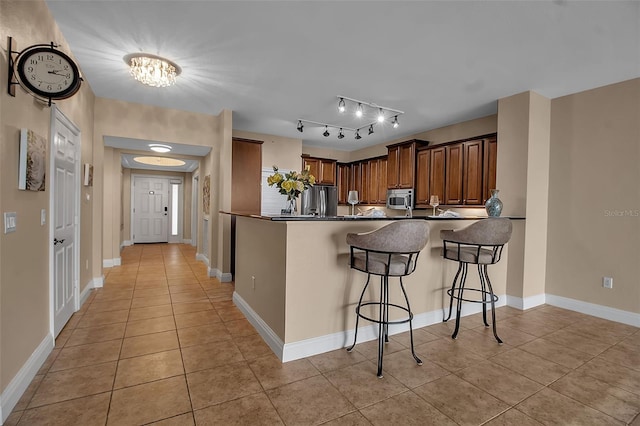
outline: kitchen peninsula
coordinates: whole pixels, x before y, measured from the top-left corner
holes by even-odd
[[[234,301],[280,359],[284,362],[344,347],[352,342],[355,323],[355,307],[367,275],[349,268],[349,247],[345,241],[347,233],[372,231],[396,220],[405,218],[299,217],[246,215],[232,213],[236,218],[236,268]],[[431,227],[429,243],[420,254],[416,271],[404,280],[414,317],[414,329],[441,322],[450,301],[446,291],[451,285],[458,265],[443,260],[440,254],[442,243],[439,237],[440,230],[464,228],[476,220],[483,220],[477,217],[452,219],[415,217],[429,221]],[[500,297],[497,307],[506,304],[508,268],[522,268],[522,235],[524,231],[524,221],[514,217],[514,230],[512,240],[505,248],[501,262],[488,268],[495,294]],[[358,342],[376,338],[374,326],[365,323],[360,327]],[[390,301],[401,301],[402,296],[396,279],[391,279]],[[376,299],[379,287],[377,277],[372,277],[372,283],[364,299]],[[478,304],[463,307],[463,316],[481,310]],[[390,335],[408,330],[408,324],[390,327]],[[477,273],[468,275],[468,286],[479,286]]]

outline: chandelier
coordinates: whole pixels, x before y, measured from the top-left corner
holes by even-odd
[[[138,81],[146,85],[154,87],[166,87],[175,84],[176,78],[181,72],[181,68],[173,62],[164,58],[155,55],[140,53],[128,55],[124,57],[125,62],[130,66],[130,74]]]

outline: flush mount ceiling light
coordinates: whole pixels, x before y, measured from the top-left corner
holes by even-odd
[[[166,153],[171,151],[172,147],[168,145],[160,144],[149,144],[149,149],[155,152],[162,153]]]
[[[173,62],[167,59],[155,55],[143,53],[135,53],[124,56],[124,61],[130,66],[130,74],[138,81],[146,85],[154,87],[166,87],[175,84],[177,76],[181,74],[181,68]]]
[[[166,157],[139,156],[141,157],[134,157],[134,161],[138,163],[147,165],[158,166],[177,167],[185,165],[185,161],[177,159]]]

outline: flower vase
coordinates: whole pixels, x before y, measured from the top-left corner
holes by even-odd
[[[499,189],[491,189],[491,197],[486,201],[485,208],[487,213],[489,217],[499,217],[501,214],[503,205],[502,201],[498,197]]]
[[[288,197],[287,200],[286,204],[285,209],[283,209],[282,213],[288,215],[297,215],[297,207],[296,198],[294,197]]]

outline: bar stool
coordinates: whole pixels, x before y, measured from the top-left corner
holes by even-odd
[[[482,303],[484,325],[488,327],[486,316],[486,305],[490,303],[492,316],[493,334],[498,343],[503,343],[497,334],[495,316],[495,303],[499,298],[494,294],[487,270],[488,265],[497,263],[500,259],[504,245],[509,241],[512,231],[512,222],[506,218],[488,218],[479,221],[461,230],[443,230],[439,233],[443,241],[443,249],[442,254],[444,258],[458,262],[459,266],[451,288],[446,292],[450,297],[450,306],[448,315],[444,322],[448,321],[452,315],[453,300],[457,299],[457,311],[455,328],[452,338],[456,340],[459,329],[462,301],[477,303]],[[468,264],[478,265],[478,269],[481,289],[465,288]],[[464,298],[465,292],[480,292],[482,300]],[[455,287],[459,277],[461,277],[459,285]]]
[[[351,352],[356,345],[359,319],[362,318],[378,324],[378,364],[377,377],[382,378],[382,365],[384,349],[384,343],[389,341],[388,334],[388,324],[394,324],[409,323],[412,356],[419,365],[423,363],[416,355],[414,349],[412,326],[413,315],[411,311],[408,298],[403,284],[402,277],[409,275],[415,270],[419,253],[426,245],[429,237],[429,224],[423,220],[406,220],[402,219],[371,232],[361,234],[349,233],[346,238],[346,242],[350,245],[350,267],[357,270],[367,273],[367,280],[360,296],[356,310],[356,324],[354,342],[347,350]],[[406,302],[406,307],[389,302],[389,277],[399,277],[400,286]],[[371,275],[380,275],[380,301],[363,302],[362,300],[370,282]],[[389,321],[389,308],[398,308],[409,316],[398,320]],[[363,306],[377,305],[378,314],[377,318],[371,318],[361,312]]]

